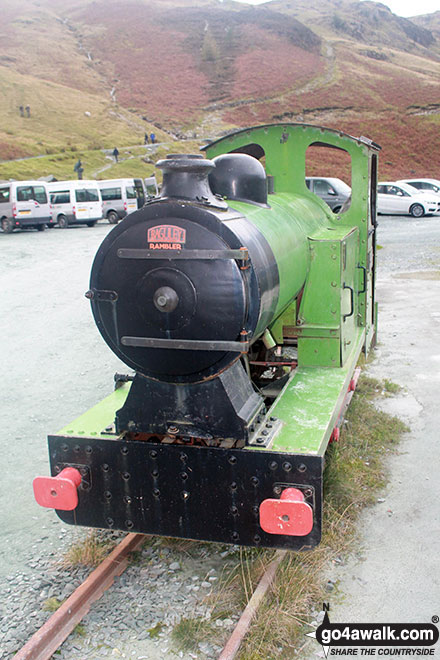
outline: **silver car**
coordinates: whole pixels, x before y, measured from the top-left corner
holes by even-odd
[[[349,198],[351,194],[351,189],[345,182],[338,178],[332,177],[306,177],[306,184],[310,191],[318,196],[326,202],[334,213],[339,213],[341,210],[343,205]]]
[[[405,183],[423,192],[430,192],[440,194],[440,180],[435,179],[423,178],[417,179],[410,179],[398,180],[396,183],[400,184]]]

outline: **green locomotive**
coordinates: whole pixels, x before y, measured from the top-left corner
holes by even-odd
[[[375,264],[376,190],[378,146],[365,138],[355,138],[337,131],[308,125],[282,124],[244,129],[204,146],[206,155],[172,155],[157,164],[164,172],[162,194],[122,221],[107,235],[95,257],[88,294],[98,329],[110,347],[136,374],[116,377],[115,392],[48,440],[52,477],[37,477],[33,484],[38,503],[53,508],[66,523],[187,538],[303,550],[320,543],[321,530],[323,462],[328,443],[337,437],[343,411],[355,386],[359,354],[369,351],[376,334]],[[304,185],[306,150],[313,145],[323,145],[346,151],[351,158],[352,196],[348,209],[336,215]]]

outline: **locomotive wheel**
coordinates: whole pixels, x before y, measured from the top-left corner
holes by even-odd
[[[413,204],[410,209],[410,214],[414,217],[422,217],[424,214],[424,209],[422,205],[418,204]]]
[[[36,225],[36,229],[39,231],[44,231],[46,229],[46,225],[44,224],[38,224],[40,225]]]
[[[3,218],[1,222],[2,229],[4,233],[12,233],[13,229],[13,224],[11,219],[7,218]]]
[[[58,218],[58,226],[63,229],[67,228],[68,226],[68,220],[66,216],[64,215],[60,215]]]
[[[117,224],[118,220],[118,216],[116,212],[114,211],[109,211],[109,212],[107,215],[107,219],[110,224]]]

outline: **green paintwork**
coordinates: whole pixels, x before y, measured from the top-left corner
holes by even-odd
[[[266,239],[270,245],[276,259],[279,272],[280,286],[279,296],[275,316],[279,315],[299,292],[303,287],[310,265],[310,254],[307,242],[307,237],[315,233],[325,230],[330,220],[331,214],[328,209],[323,209],[315,196],[310,199],[304,199],[298,195],[278,194],[269,197],[270,208],[266,209],[254,205],[236,201],[230,202],[231,207],[244,214],[249,221],[253,223]]]
[[[270,329],[271,333],[275,340],[279,344],[283,344],[284,334],[284,326],[291,326],[291,327],[296,325],[296,302],[287,307],[281,315],[271,324]]]
[[[304,454],[324,454],[326,448],[347,391],[355,366],[363,345],[363,331],[359,330],[350,358],[345,364],[343,368],[333,369],[310,367],[298,368],[271,408],[268,414],[281,419],[284,423],[283,427],[274,440],[268,450]]]
[[[96,405],[67,425],[57,433],[57,435],[66,436],[88,436],[98,438],[106,438],[113,437],[112,434],[105,433],[105,428],[113,424],[116,412],[124,403],[130,388],[130,383],[125,383]]]

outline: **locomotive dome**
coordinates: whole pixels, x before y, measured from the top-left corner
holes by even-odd
[[[265,205],[267,204],[267,179],[265,170],[263,166],[257,159],[250,155],[242,153],[231,153],[214,157],[215,168],[209,174],[209,183],[211,188],[214,193],[224,196],[230,200],[234,200]]]

